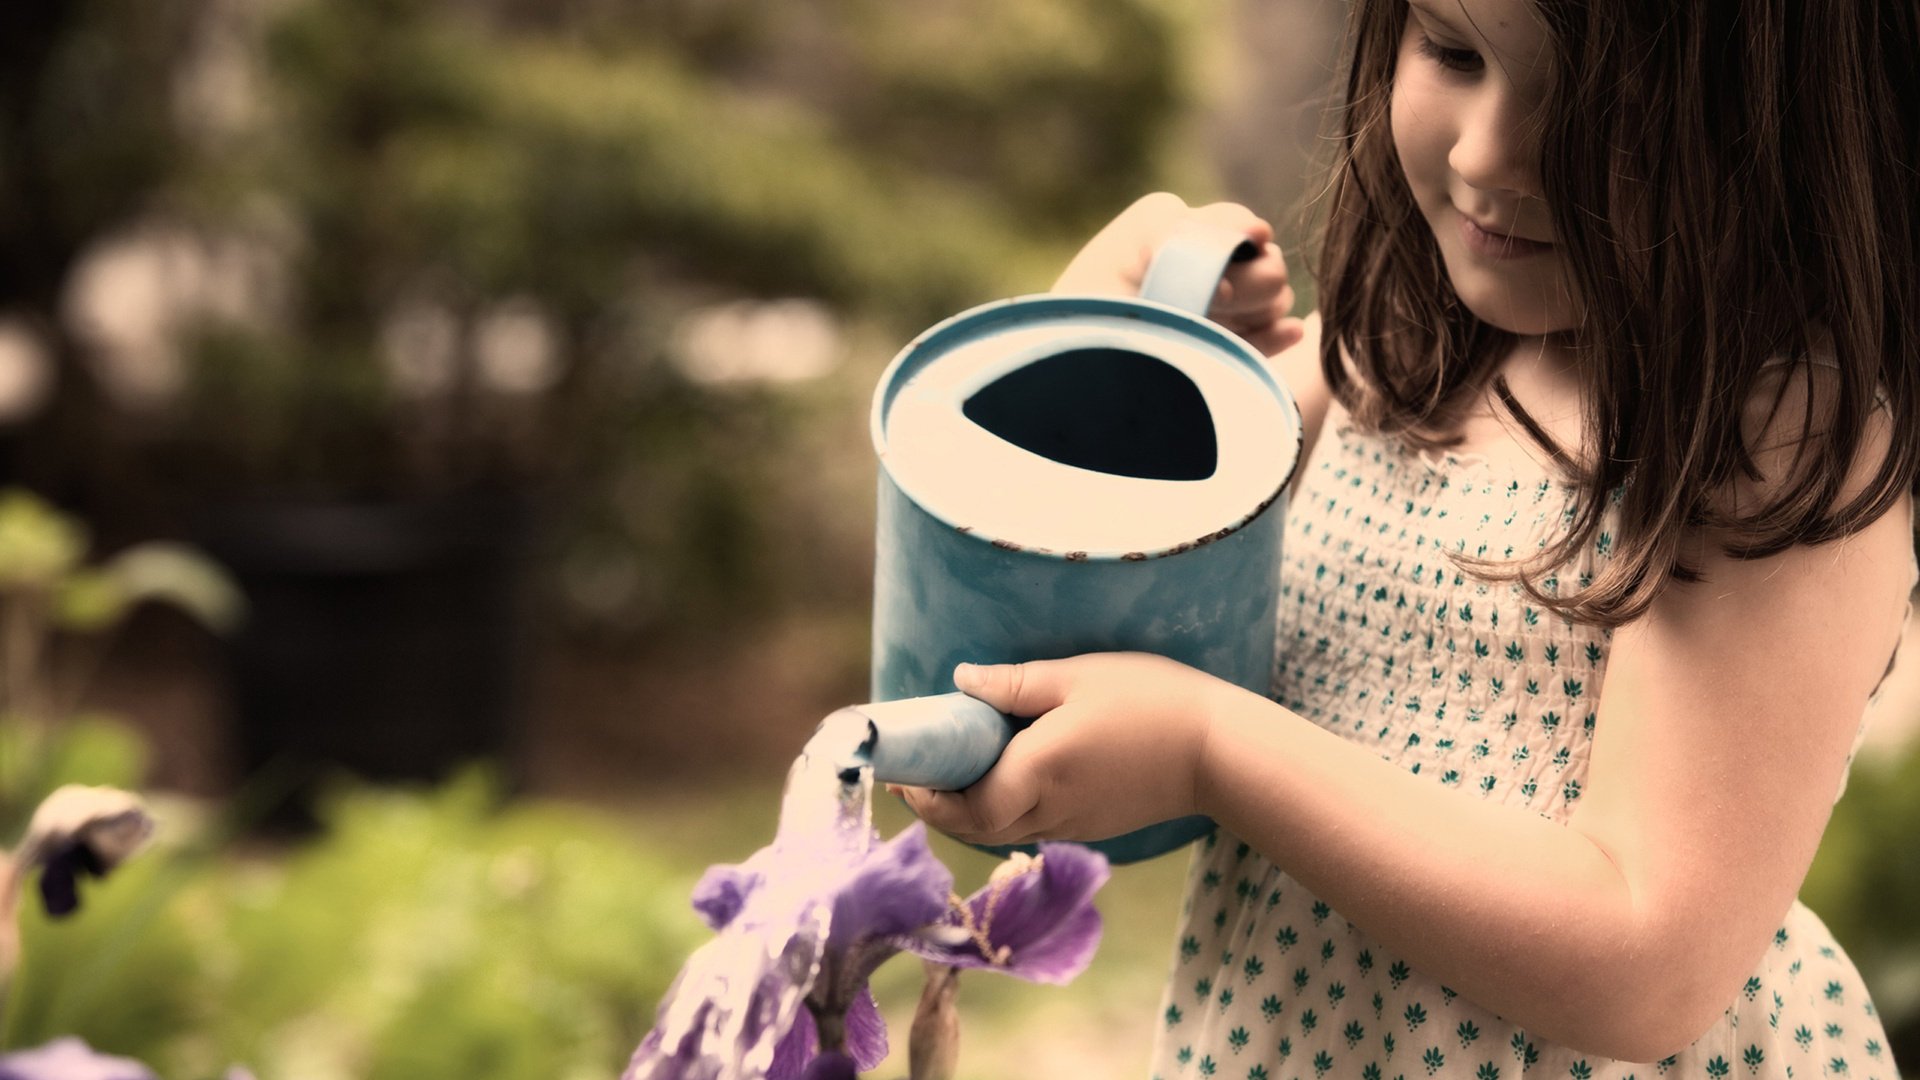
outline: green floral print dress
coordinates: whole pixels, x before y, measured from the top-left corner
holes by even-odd
[[[1516,586],[1480,582],[1456,567],[1447,552],[1510,558],[1536,551],[1562,533],[1577,508],[1573,486],[1541,475],[1513,475],[1482,461],[1418,452],[1396,441],[1340,427],[1337,414],[1289,506],[1274,697],[1296,713],[1440,785],[1565,821],[1583,794],[1610,634],[1539,610]],[[1157,1080],[1435,1080],[1440,1077],[1479,1080],[1751,1080],[1757,1078],[1895,1080],[1897,1074],[1881,1023],[1857,971],[1816,916],[1797,901],[1773,936],[1772,946],[1720,1021],[1684,1051],[1659,1062],[1629,1063],[1578,1053],[1536,1037],[1421,974],[1227,831],[1217,830],[1195,847],[1171,973],[1160,1008],[1151,1075]],[[1613,535],[1603,528],[1585,554],[1544,583],[1549,590],[1584,583],[1611,555]]]

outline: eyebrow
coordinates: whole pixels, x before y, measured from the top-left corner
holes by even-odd
[[[1408,7],[1437,22],[1447,29],[1457,33],[1465,33],[1461,26],[1448,15],[1424,0],[1408,0]]]

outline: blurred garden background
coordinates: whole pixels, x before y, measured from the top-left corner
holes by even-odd
[[[245,1062],[264,1080],[588,1078],[617,1076],[679,964],[706,935],[686,899],[707,864],[738,861],[770,839],[784,768],[826,711],[865,698],[873,518],[867,396],[890,355],[930,322],[986,300],[1043,290],[1081,240],[1142,192],[1246,201],[1276,221],[1304,279],[1301,215],[1344,5],[1314,0],[25,0],[0,7],[0,489],[0,813],[11,827],[57,782],[113,783],[146,791],[162,823],[156,850],[94,889],[73,920],[32,916],[0,1037],[10,1049],[68,1032],[184,1079]],[[1184,865],[1178,856],[1120,870],[1103,896],[1108,935],[1091,971],[1067,990],[982,979],[963,986],[962,1076],[1141,1074]],[[1920,699],[1895,680],[1805,894],[1866,971],[1906,1061],[1920,1060]],[[899,1045],[918,990],[918,966],[897,960],[876,985]],[[988,860],[938,841],[964,892],[986,876]],[[891,835],[907,818],[889,803],[879,823]]]

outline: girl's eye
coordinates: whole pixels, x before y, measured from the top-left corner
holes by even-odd
[[[1423,55],[1447,70],[1465,73],[1478,72],[1484,65],[1484,61],[1475,50],[1442,46],[1437,44],[1424,32],[1418,32],[1417,49]]]

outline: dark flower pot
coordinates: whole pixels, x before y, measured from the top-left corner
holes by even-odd
[[[314,782],[341,769],[376,780],[433,780],[474,759],[498,760],[511,774],[523,692],[522,595],[530,549],[531,508],[524,497],[487,493],[403,501],[258,501],[225,506],[208,515],[202,543],[233,573],[249,602],[248,620],[229,644],[238,761],[250,777],[268,769],[262,792],[276,803],[268,818],[282,825],[309,820]]]

